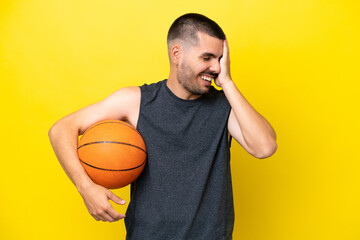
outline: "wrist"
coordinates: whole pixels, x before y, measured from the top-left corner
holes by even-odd
[[[80,180],[75,184],[79,193],[81,194],[89,188],[94,185],[94,182],[88,177],[84,177],[84,178]]]
[[[230,88],[234,87],[235,85],[235,83],[231,80],[233,79],[229,78],[224,81],[223,82],[221,85],[221,88],[225,91]]]

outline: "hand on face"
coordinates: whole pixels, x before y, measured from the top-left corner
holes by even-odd
[[[230,81],[232,81],[230,73],[230,67],[229,50],[228,43],[226,39],[223,42],[223,54],[220,60],[220,66],[221,70],[216,79],[215,80],[215,84],[220,87],[221,87],[226,83]]]

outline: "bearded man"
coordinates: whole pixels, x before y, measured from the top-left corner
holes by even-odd
[[[50,139],[58,159],[65,171],[80,193],[90,214],[97,220],[113,222],[124,218],[127,231],[127,239],[185,239],[202,239],[211,240],[232,239],[234,220],[234,211],[230,164],[230,145],[232,137],[250,154],[258,158],[267,158],[277,150],[276,135],[271,126],[246,100],[237,88],[230,75],[229,49],[225,34],[218,24],[203,15],[191,13],[183,15],[174,21],[169,30],[167,40],[170,65],[170,74],[167,79],[148,85],[120,89],[102,101],[86,107],[61,119],[53,125],[49,132]],[[125,201],[107,189],[92,182],[79,162],[76,149],[78,136],[94,123],[109,119],[117,119],[126,121],[136,127],[143,137],[147,148],[147,163],[141,175],[131,186],[131,199],[125,216],[114,210],[108,200],[124,205]],[[216,90],[212,85],[213,81],[222,90]]]

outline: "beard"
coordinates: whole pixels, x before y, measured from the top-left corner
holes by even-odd
[[[187,64],[188,63],[183,62],[180,67],[179,71],[177,73],[177,79],[180,85],[189,92],[194,95],[201,95],[205,94],[209,92],[209,87],[205,88],[205,89],[201,87],[197,80],[198,75],[196,75],[192,68]]]

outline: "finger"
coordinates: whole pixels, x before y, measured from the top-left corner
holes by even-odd
[[[112,200],[114,202],[118,204],[119,204],[123,205],[127,202],[113,193],[114,192],[108,191],[108,195],[107,193],[108,198]]]
[[[112,208],[111,204],[108,202],[107,201],[108,205],[105,207],[103,207],[96,210],[95,212],[91,213],[91,214],[95,220],[100,221],[100,220],[105,222],[106,221],[111,221],[115,220],[107,213],[108,211],[106,210]]]
[[[121,220],[119,219],[125,218],[125,215],[123,214],[118,213],[115,209],[112,208],[108,210],[107,213],[116,221]]]
[[[103,215],[103,219],[105,219],[103,221],[113,222],[116,220],[108,214],[107,213]]]
[[[226,38],[223,42],[223,58],[226,59],[228,58],[229,53],[229,49],[227,40]]]
[[[107,222],[105,221],[112,222],[114,221],[114,218],[110,216],[107,212],[103,211],[105,212],[103,212],[100,214],[96,216],[102,221]]]
[[[225,41],[227,40],[223,40],[223,51],[222,55],[220,59],[220,63],[224,64],[225,60],[226,62],[227,54],[226,49],[226,45]]]

